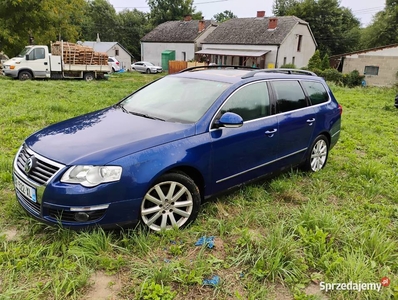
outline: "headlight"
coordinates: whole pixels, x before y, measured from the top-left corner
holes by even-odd
[[[120,180],[122,172],[122,167],[118,166],[74,166],[69,168],[61,178],[61,182],[66,183],[78,183],[86,187],[93,187],[98,185],[102,183],[112,182]]]

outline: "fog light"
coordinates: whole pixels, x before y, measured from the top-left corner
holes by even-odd
[[[90,217],[89,214],[88,214],[84,212],[79,212],[74,215],[75,220],[79,222],[86,222],[88,221]]]

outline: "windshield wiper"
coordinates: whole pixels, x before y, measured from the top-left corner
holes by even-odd
[[[156,120],[164,121],[166,120],[153,116],[151,116],[147,114],[141,113],[130,111],[129,112],[129,113],[135,115],[146,118]]]
[[[147,114],[131,111],[128,111],[121,103],[114,106],[119,107],[123,110],[123,112],[135,115],[146,118],[156,120],[165,121],[167,120],[153,116],[151,116]]]

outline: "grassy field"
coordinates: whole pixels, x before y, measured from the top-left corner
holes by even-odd
[[[18,148],[27,136],[46,125],[113,104],[132,91],[156,78],[148,75],[126,73],[112,76],[109,81],[15,81],[0,76],[0,273],[0,299],[270,299],[398,299],[398,151],[398,110],[393,107],[394,89],[362,88],[350,89],[333,86],[333,90],[343,109],[343,123],[340,141],[331,152],[326,169],[314,174],[304,174],[294,170],[274,178],[244,187],[233,193],[204,204],[196,222],[186,230],[161,233],[149,233],[138,230],[77,232],[45,226],[26,216],[15,200],[12,182],[12,160]],[[392,284],[377,291],[366,290],[358,291],[337,290],[320,293],[321,283],[378,283],[387,276]],[[214,247],[195,246],[195,242],[202,236],[214,236]],[[216,286],[202,284],[203,280],[218,276],[220,280]]]

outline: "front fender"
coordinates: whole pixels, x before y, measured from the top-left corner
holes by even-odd
[[[129,155],[113,161],[108,165],[119,165],[123,167],[123,171],[121,180],[123,185],[127,187],[128,192],[135,198],[142,198],[148,190],[154,183],[156,179],[163,174],[173,169],[184,167],[190,167],[195,169],[201,174],[205,181],[205,186],[208,186],[208,182],[211,172],[210,166],[211,156],[211,143],[207,134],[201,134],[184,139],[161,145]],[[204,194],[207,194],[205,189]]]

